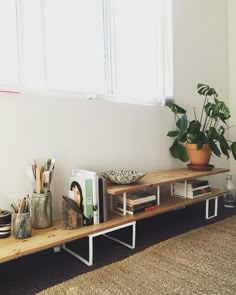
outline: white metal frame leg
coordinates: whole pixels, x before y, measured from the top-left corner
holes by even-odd
[[[160,206],[160,187],[158,184],[157,189],[157,206]]]
[[[118,210],[114,209],[114,206],[113,195],[110,195],[110,208],[111,212],[113,212],[117,214],[122,216],[126,215],[127,207],[127,202],[126,197],[127,195],[125,191],[122,195],[123,197],[123,212],[119,212]]]
[[[131,226],[132,226],[132,244],[129,244],[118,239],[111,236],[107,234],[103,234],[104,236],[117,242],[131,249],[134,249],[135,248],[136,236],[136,222],[132,222],[128,224]],[[116,228],[118,229],[123,228],[128,226],[126,225],[127,226],[121,226],[120,228]]]
[[[89,260],[87,260],[78,254],[67,247],[65,243],[62,245],[62,249],[63,249],[67,252],[74,256],[75,257],[80,260],[87,265],[90,266],[93,264],[93,236],[91,235],[88,236],[89,240]]]
[[[206,219],[210,219],[216,217],[218,212],[218,196],[211,198],[206,200],[206,213],[205,215]],[[215,200],[215,204],[214,213],[213,215],[209,216],[209,201],[211,200],[213,199]]]
[[[63,249],[75,257],[80,260],[87,265],[90,266],[93,264],[93,238],[100,235],[104,235],[104,236],[109,238],[131,249],[134,249],[135,247],[136,233],[136,221],[132,221],[134,222],[127,223],[123,225],[118,226],[96,233],[92,234],[88,236],[89,240],[89,259],[87,260],[83,257],[78,254],[67,247],[65,243],[62,245],[62,249]],[[106,233],[121,229],[122,228],[129,227],[127,226],[132,226],[132,243],[131,245],[120,240],[112,237],[108,235],[106,235]]]

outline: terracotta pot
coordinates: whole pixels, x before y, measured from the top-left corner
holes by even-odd
[[[198,150],[197,149],[197,144],[191,144],[187,143],[186,146],[188,152],[189,158],[191,165],[204,166],[208,165],[211,155],[211,149],[209,145],[210,144],[203,144],[202,148]]]

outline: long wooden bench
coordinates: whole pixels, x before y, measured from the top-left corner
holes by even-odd
[[[93,261],[93,238],[99,235],[104,235],[132,249],[135,248],[135,237],[136,221],[142,219],[194,204],[199,202],[206,201],[206,218],[211,218],[217,216],[218,197],[224,195],[227,191],[220,189],[213,189],[211,194],[191,199],[183,199],[174,197],[170,195],[165,195],[161,196],[161,200],[158,200],[158,208],[152,210],[134,215],[125,215],[121,216],[116,214],[111,215],[111,219],[103,223],[95,225],[87,226],[74,230],[64,230],[60,220],[54,222],[52,227],[44,229],[33,229],[32,233],[32,237],[25,239],[16,239],[12,236],[0,239],[0,263],[53,247],[58,250],[62,248],[88,265],[92,265]],[[157,193],[159,196],[159,186],[165,184],[170,184],[178,180],[185,180],[197,177],[209,176],[216,174],[228,172],[228,169],[219,168],[215,168],[211,171],[193,171],[186,169],[181,169],[158,172],[147,174],[143,179],[136,183],[131,185],[116,185],[110,184],[107,188],[108,197],[112,199],[115,195],[124,194],[128,192],[153,187],[157,187]],[[67,248],[66,243],[79,239],[85,237],[89,237],[89,258],[88,260]],[[115,239],[107,233],[129,226],[133,228],[132,235],[132,243],[128,244],[120,240]],[[208,212],[209,202],[212,198],[215,202],[215,207],[214,214],[210,217]]]

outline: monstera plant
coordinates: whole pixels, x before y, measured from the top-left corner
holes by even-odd
[[[168,101],[166,104],[175,115],[176,129],[168,132],[167,136],[173,138],[173,143],[170,148],[171,156],[185,162],[189,161],[189,156],[185,145],[192,144],[196,144],[196,149],[199,150],[203,148],[206,144],[208,147],[209,154],[213,153],[219,157],[223,154],[228,158],[229,158],[232,152],[234,159],[236,159],[236,142],[232,141],[227,138],[227,131],[230,127],[227,122],[230,117],[230,112],[224,101],[220,100],[216,91],[208,85],[199,83],[197,86],[197,91],[199,95],[203,96],[203,100],[198,102],[203,106],[198,117],[196,113],[195,107],[193,107],[194,118],[190,119],[187,114],[187,111],[175,103]]]

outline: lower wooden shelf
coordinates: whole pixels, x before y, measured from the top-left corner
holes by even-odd
[[[74,230],[65,230],[62,228],[62,224],[61,220],[55,221],[51,227],[44,229],[33,229],[32,233],[32,237],[25,239],[15,239],[12,235],[9,237],[0,239],[0,262],[4,262],[13,259],[29,254],[50,248],[65,243],[76,240],[89,235],[112,228],[116,226],[128,223],[131,219],[128,215],[123,217],[113,217],[113,219],[103,223],[97,225],[93,225]]]
[[[193,199],[183,199],[172,196],[163,196],[161,199],[161,203],[158,208],[135,215],[128,215],[122,216],[114,214],[110,216],[110,220],[97,225],[93,225],[74,230],[65,230],[62,228],[62,224],[60,220],[55,221],[52,227],[44,229],[34,229],[30,238],[26,239],[16,239],[12,236],[6,238],[0,239],[0,263],[20,257],[56,246],[101,232],[135,221],[177,209],[186,206],[223,195],[227,191],[218,189],[214,189],[210,195],[203,196]]]
[[[153,216],[167,212],[184,207],[207,200],[213,198],[217,196],[223,196],[226,192],[226,190],[218,189],[212,189],[212,193],[204,196],[197,197],[193,199],[186,198],[186,199],[168,195],[164,196],[161,197],[160,204],[157,208],[149,211],[147,211],[133,215],[128,215],[134,220],[139,220]]]

